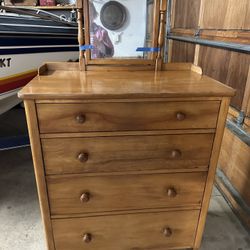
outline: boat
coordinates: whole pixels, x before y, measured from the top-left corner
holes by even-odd
[[[75,61],[78,59],[79,49],[77,38],[77,23],[51,13],[41,10],[25,8],[23,7],[19,9],[2,6],[0,6],[0,37],[0,115],[21,102],[17,97],[18,90],[30,81],[37,73],[37,68],[43,63],[47,61]]]

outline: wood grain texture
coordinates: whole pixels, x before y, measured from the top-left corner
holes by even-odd
[[[250,64],[249,67],[247,78],[245,89],[242,105],[241,110],[243,110],[245,114],[249,119],[250,117]]]
[[[207,169],[209,161],[213,140],[213,134],[181,134],[179,135],[168,135],[136,136],[137,135],[128,136],[76,138],[42,139],[42,144],[45,166],[47,175],[54,174],[77,173],[84,173],[128,171],[170,169],[191,169],[200,168]],[[88,158],[84,163],[78,159],[78,155],[83,152],[88,154]],[[180,152],[180,156],[174,156],[173,152],[177,150]]]
[[[199,38],[217,41],[237,43],[242,44],[249,44],[250,36],[250,32],[246,30],[220,30],[214,29],[210,30],[202,29],[199,32]],[[197,31],[197,29],[196,29],[174,28],[170,30],[172,35],[181,36],[185,36],[194,37]]]
[[[250,229],[250,218],[249,213],[242,205],[239,201],[239,198],[242,199],[242,197],[236,197],[235,194],[232,194],[225,184],[222,179],[217,176],[216,176],[215,180],[216,184],[217,187],[227,201],[230,205],[234,212],[241,221],[246,227]]]
[[[163,56],[164,48],[163,46],[165,41],[166,27],[166,20],[167,4],[167,0],[161,0],[160,3],[160,12],[159,27],[159,31],[157,47],[159,48],[159,52],[158,50],[157,55],[155,63],[155,71],[159,71],[162,70],[163,60]]]
[[[45,178],[41,148],[39,135],[38,128],[36,112],[35,105],[34,101],[29,100],[25,100],[24,105],[25,105],[25,109],[28,128],[31,145],[32,155],[35,173],[36,181],[38,192],[39,201],[41,212],[44,227],[47,243],[48,250],[55,250],[54,243],[52,228],[50,217],[50,211],[48,198],[47,193],[47,186]]]
[[[175,7],[175,12],[174,27],[177,28],[197,28],[198,24],[200,7],[200,0],[176,0]]]
[[[220,168],[224,173],[227,177],[233,186],[239,193],[244,200],[250,208],[250,188],[249,190],[250,184],[250,147],[243,142],[236,136],[227,129],[226,129],[224,134],[221,152],[218,164]]]
[[[65,104],[86,103],[116,103],[135,102],[141,102],[143,103],[148,101],[153,102],[168,102],[189,101],[221,101],[222,98],[220,97],[177,97],[175,98],[141,98],[111,99],[61,99],[47,99],[35,100],[36,105],[37,104]]]
[[[201,96],[209,97],[234,96],[234,91],[230,88],[221,84],[217,81],[203,75],[188,71],[160,71],[154,72],[150,71],[140,72],[141,71],[133,72],[129,71],[99,72],[89,71],[85,72],[81,71],[61,71],[57,70],[51,72],[47,75],[40,76],[35,78],[19,92],[19,97],[27,99],[83,99],[135,98],[172,97],[194,97]]]
[[[167,130],[147,131],[127,131],[107,132],[92,132],[76,133],[78,132],[70,133],[56,133],[44,134],[40,134],[40,138],[43,139],[65,138],[78,138],[89,137],[87,138],[94,137],[108,137],[113,136],[111,137],[118,136],[129,136],[160,135],[170,135],[191,134],[214,134],[216,130],[215,128],[213,129],[195,129],[189,130],[191,129],[179,130]]]
[[[194,61],[195,48],[195,44],[178,41],[173,41],[172,50],[171,62],[188,62],[193,63]]]
[[[39,78],[43,75],[47,75],[54,71],[66,71],[66,74],[70,72],[67,71],[78,71],[79,69],[79,63],[73,62],[45,62],[43,65],[38,68],[38,78]]]
[[[84,38],[83,17],[83,12],[82,8],[77,10],[77,14],[78,30],[78,43],[80,47],[84,45]],[[79,70],[86,70],[85,59],[85,53],[84,51],[80,49],[79,52]]]
[[[204,1],[204,9],[205,9],[203,18],[201,24],[201,28],[212,29],[249,29],[250,27],[249,18],[250,8],[248,0],[234,1],[236,0],[210,0],[208,1]]]
[[[236,108],[240,110],[242,105],[242,101],[244,96],[245,87],[247,79],[250,62],[250,57],[246,54],[239,53],[231,51],[201,46],[199,57],[199,64],[202,68],[204,73],[205,74],[215,79],[228,85],[237,90],[235,97],[232,98],[231,105]]]
[[[194,247],[195,249],[199,249],[201,242],[205,224],[208,209],[214,181],[218,160],[220,152],[221,144],[223,136],[225,125],[226,120],[230,102],[230,98],[223,98],[220,109],[219,113],[219,117],[217,125],[217,129],[215,137],[212,151],[210,161],[210,166],[207,178],[205,190],[202,205],[196,236]]]
[[[60,215],[81,214],[99,212],[108,212],[122,210],[133,210],[170,207],[193,206],[201,205],[207,172],[199,172],[197,173],[158,174],[142,174],[128,175],[96,176],[86,177],[83,175],[77,175],[51,176],[47,177],[48,189],[51,212],[52,215]],[[89,200],[85,202],[81,202],[80,197],[85,193],[89,194]],[[170,193],[169,189],[177,193],[174,197],[170,197]]]
[[[198,5],[194,6],[194,1],[176,0],[175,8],[176,12],[171,23],[179,24],[171,28],[171,32],[176,35],[186,36],[190,36],[194,37],[197,29],[201,29],[199,35],[200,38],[205,39],[243,44],[249,44],[250,38],[250,34],[249,30],[250,24],[250,2],[247,0],[238,1],[230,0],[205,0],[199,1],[200,9],[198,10],[199,14],[199,20],[197,23],[197,13]],[[231,105],[239,110],[246,107],[244,93],[247,93],[245,89],[248,70],[250,62],[250,57],[246,54],[232,51],[225,49],[221,49],[197,45],[192,45],[182,42],[182,46],[178,45],[181,42],[173,41],[176,45],[172,47],[170,54],[172,55],[172,61],[185,61],[194,59],[193,62],[201,66],[205,74],[215,79],[236,89],[236,95],[232,100]],[[196,46],[194,58],[193,56],[194,48],[190,49],[191,46]],[[189,57],[186,56],[190,53]]]
[[[103,103],[102,105],[93,103],[79,104],[37,104],[37,108],[40,131],[42,133],[65,132],[111,131],[124,131],[147,130],[179,129],[212,128],[216,128],[217,115],[219,107],[219,101],[211,101],[209,102],[161,102],[129,103]],[[77,119],[78,116],[84,116],[84,120],[81,124]],[[180,115],[183,115],[183,119],[181,119]]]
[[[80,250],[84,249],[88,250],[98,250],[103,249],[116,250],[120,249],[125,250],[152,250],[162,250],[175,248],[187,248],[192,246],[194,239],[195,231],[199,212],[197,209],[192,211],[182,211],[138,214],[118,215],[112,216],[94,217],[78,219],[57,219],[53,220],[53,229],[55,233],[56,248],[62,250],[74,249],[75,250]],[[83,243],[82,238],[85,233],[90,233],[93,239],[89,244]],[[167,227],[171,228],[173,234],[169,237],[164,236],[163,231]]]

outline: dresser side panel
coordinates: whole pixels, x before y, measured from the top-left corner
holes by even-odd
[[[222,99],[220,107],[217,125],[216,132],[211,155],[210,162],[209,170],[206,183],[202,205],[196,236],[194,244],[194,250],[199,249],[201,244],[202,237],[204,229],[211,195],[217,166],[217,164],[220,152],[221,144],[225,127],[225,124],[229,107],[230,102],[230,98],[226,97]]]
[[[35,102],[32,100],[25,100],[24,103],[27,122],[29,133],[30,140],[31,144],[32,155],[35,173],[37,187],[40,206],[43,223],[46,236],[48,250],[55,250],[54,241],[50,216],[50,211],[48,198],[47,193],[47,189],[44,170],[40,139],[39,136],[38,125],[36,111]]]

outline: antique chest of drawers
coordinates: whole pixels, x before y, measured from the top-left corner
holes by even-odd
[[[18,95],[24,99],[40,203],[49,250],[133,250],[198,249],[200,245],[210,198],[217,161],[230,98],[235,93],[232,89],[204,76],[191,71],[133,72],[69,72],[55,70],[32,80]]]

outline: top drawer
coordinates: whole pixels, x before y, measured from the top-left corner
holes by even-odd
[[[96,103],[74,104],[37,104],[37,109],[40,131],[42,133],[65,132],[83,132],[106,131],[124,131],[147,130],[181,129],[200,128],[215,128],[220,104],[219,101],[191,101],[189,102],[137,102],[115,103]]]

